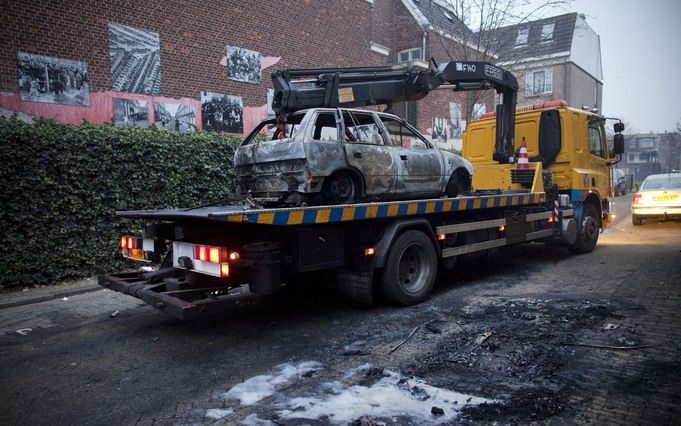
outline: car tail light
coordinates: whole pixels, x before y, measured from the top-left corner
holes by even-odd
[[[634,204],[638,204],[640,202],[642,195],[639,193],[638,193],[634,195],[632,203]]]

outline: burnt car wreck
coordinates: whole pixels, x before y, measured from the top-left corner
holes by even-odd
[[[440,150],[408,123],[394,115],[363,110],[339,108],[314,108],[295,112],[288,116],[285,139],[262,140],[262,132],[276,124],[274,119],[263,121],[252,131],[237,149],[234,159],[241,196],[251,198],[262,205],[338,204],[356,202],[448,196],[454,197],[470,190],[473,167],[468,161],[457,155]]]

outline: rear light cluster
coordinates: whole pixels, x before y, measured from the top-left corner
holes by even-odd
[[[142,249],[143,247],[143,239],[129,236],[122,236],[121,239],[120,244],[121,248],[130,250],[135,249]]]
[[[231,252],[225,248],[196,245],[194,248],[194,259],[214,264],[220,264],[220,277],[228,277],[230,272],[229,261],[237,261],[240,256],[238,252],[234,251]]]
[[[140,237],[122,236],[120,239],[120,247],[122,256],[129,259],[148,262],[158,261],[155,256],[156,252],[154,240],[150,239],[145,239]]]
[[[639,193],[638,193],[634,195],[632,202],[634,204],[638,204],[640,202],[642,195]]]

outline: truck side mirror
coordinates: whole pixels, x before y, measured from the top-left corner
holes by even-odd
[[[620,133],[624,131],[625,129],[624,123],[620,122],[616,122],[618,123],[614,123],[614,130],[616,133]]]
[[[624,153],[624,137],[622,134],[618,133],[614,135],[614,154],[620,154]],[[615,128],[617,128],[617,124],[616,123]]]

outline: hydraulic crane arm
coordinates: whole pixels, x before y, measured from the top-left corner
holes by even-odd
[[[517,80],[510,72],[485,62],[458,62],[454,61],[426,70],[412,66],[395,65],[390,66],[334,68],[289,69],[273,73],[274,98],[272,106],[277,115],[285,115],[302,109],[322,107],[359,107],[385,104],[389,106],[395,102],[419,100],[432,91],[442,86],[457,91],[482,90],[493,89],[498,93],[500,102],[496,107],[496,138],[494,160],[506,164],[514,153],[514,119],[518,87]]]

